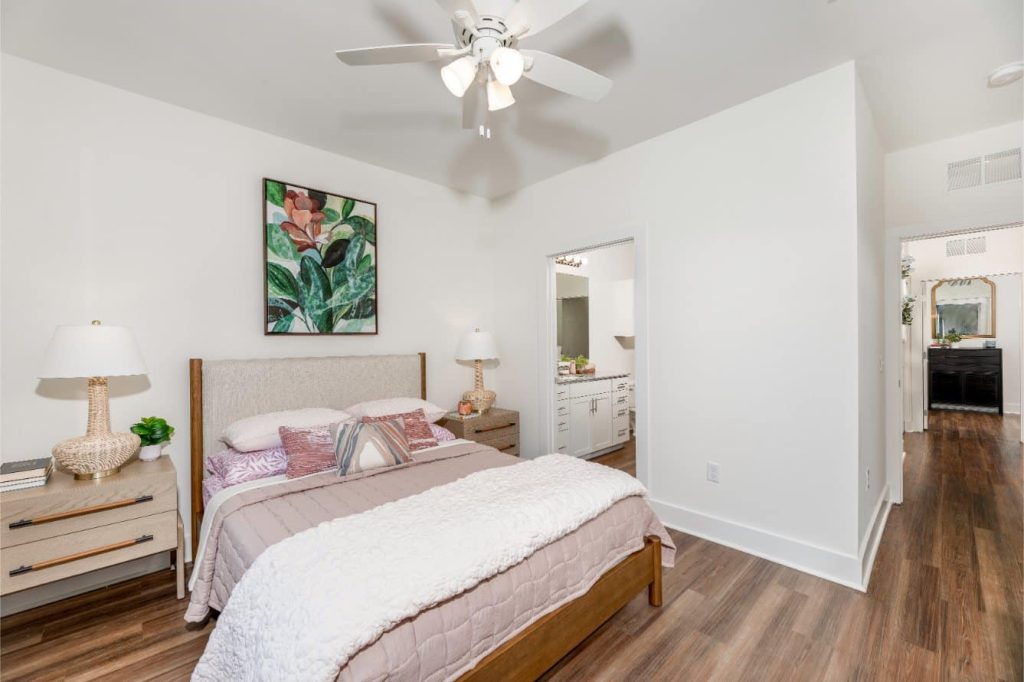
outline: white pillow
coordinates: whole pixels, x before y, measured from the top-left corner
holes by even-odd
[[[234,450],[241,452],[250,452],[283,446],[278,429],[282,426],[298,428],[345,422],[353,416],[343,411],[327,408],[303,408],[262,414],[236,421],[226,427],[220,439]]]
[[[345,408],[346,412],[355,417],[360,418],[365,416],[376,417],[412,412],[418,409],[422,409],[428,422],[435,423],[445,416],[448,411],[427,401],[415,398],[392,398],[362,402]]]

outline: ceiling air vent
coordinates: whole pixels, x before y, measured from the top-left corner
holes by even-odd
[[[951,191],[964,189],[983,185],[983,166],[981,157],[973,158],[949,163],[947,167],[947,190]]]
[[[984,159],[984,172],[985,184],[990,184],[1021,179],[1021,148],[1017,148],[986,155]]]
[[[984,236],[954,239],[946,241],[946,256],[951,257],[980,254],[985,253],[987,249],[986,240]]]

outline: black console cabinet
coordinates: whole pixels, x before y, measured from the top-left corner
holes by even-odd
[[[934,409],[936,405],[943,407],[995,408],[1003,415],[1002,349],[955,349],[929,348],[929,370],[928,401],[929,409]]]

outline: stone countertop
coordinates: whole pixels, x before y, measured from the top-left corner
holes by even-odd
[[[556,377],[555,384],[567,384],[610,379],[621,378],[626,378],[630,377],[630,373],[622,373],[602,374],[601,373],[590,375],[583,374],[569,375],[560,375]]]

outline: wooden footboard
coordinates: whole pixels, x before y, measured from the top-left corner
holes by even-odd
[[[585,639],[642,590],[647,588],[649,604],[658,607],[662,604],[661,540],[656,536],[648,536],[642,549],[630,555],[602,576],[587,593],[539,619],[491,653],[459,680],[478,682],[487,680],[518,681],[535,680]]]

